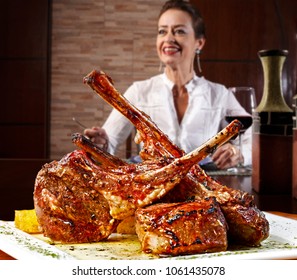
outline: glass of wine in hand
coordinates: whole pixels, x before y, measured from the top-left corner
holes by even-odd
[[[235,110],[232,114],[226,116],[225,119],[228,123],[232,122],[235,119],[239,120],[243,126],[239,133],[238,138],[238,143],[239,141],[238,148],[241,155],[242,153],[242,134],[251,126],[253,121],[252,116],[253,112],[256,107],[256,101],[254,88],[250,87],[233,87],[229,88],[233,93],[240,105],[244,108],[246,112],[242,111],[237,114]],[[244,174],[248,172],[244,165],[242,157],[240,159],[236,167],[232,168],[231,171],[238,174]]]

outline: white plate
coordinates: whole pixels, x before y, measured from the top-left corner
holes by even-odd
[[[137,236],[129,235],[112,234],[107,241],[88,244],[51,244],[49,240],[41,235],[30,235],[15,228],[13,222],[0,221],[0,249],[17,259],[39,258],[62,259],[85,259],[94,260],[99,259],[108,260],[113,259],[124,260],[131,259],[135,260],[140,259],[156,259],[159,257],[143,253],[140,246]],[[270,224],[270,235],[268,239],[262,242],[261,247],[247,247],[239,246],[230,248],[225,252],[200,254],[174,257],[176,259],[198,259],[217,258],[224,259],[228,258],[239,259],[297,259],[297,221],[292,219],[285,218],[265,212],[265,214]]]

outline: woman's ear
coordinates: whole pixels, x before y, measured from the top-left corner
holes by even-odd
[[[200,38],[198,39],[197,40],[196,49],[199,49],[201,51],[203,48],[206,42],[206,39],[204,38]]]

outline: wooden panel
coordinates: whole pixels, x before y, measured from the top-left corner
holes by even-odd
[[[289,50],[289,55],[284,65],[282,76],[284,96],[290,106],[292,102],[292,98],[296,93],[296,60],[297,6],[297,2],[289,0],[276,1],[270,0],[251,0],[247,1],[229,0],[222,1],[216,0],[192,0],[191,2],[196,4],[205,20],[207,36],[207,41],[201,56],[203,73],[206,78],[213,81],[218,81],[226,85],[235,84],[248,85],[253,84],[256,90],[258,100],[261,98],[263,90],[263,75],[262,66],[258,57],[258,51],[264,49],[285,49]],[[224,67],[219,67],[220,63],[223,63]],[[211,63],[213,66],[206,66]],[[214,69],[214,62],[216,62]]]
[[[44,60],[6,60],[1,62],[0,71],[1,104],[0,119],[2,124],[19,123],[33,123],[45,125],[46,120],[47,96],[47,62]]]
[[[297,1],[284,0],[286,1],[278,1],[279,7],[279,11],[281,19],[280,23],[282,28],[282,48],[288,49],[289,53],[284,66],[283,73],[283,83],[284,93],[287,100],[290,106],[293,95],[294,97],[297,93],[297,42],[296,38],[297,32]]]
[[[28,1],[18,0],[12,0],[8,1],[0,1],[0,32],[1,36],[0,53],[0,57],[18,58],[33,57],[47,57],[48,35],[48,24],[50,24],[49,17],[49,5],[50,1],[46,0],[32,0]]]
[[[0,158],[47,158],[46,149],[46,144],[47,142],[45,129],[43,125],[17,124],[13,125],[12,124],[8,125],[0,125]],[[0,169],[0,174],[2,171]]]
[[[0,90],[1,94],[0,113],[0,130],[1,134],[0,143],[0,157],[5,158],[45,158],[49,153],[49,142],[48,138],[49,130],[49,80],[50,76],[49,67],[49,51],[50,47],[49,43],[50,9],[51,0],[32,0],[28,1],[16,0],[9,1],[1,1],[0,6],[0,34],[1,38],[0,51]]]
[[[49,153],[48,142],[49,114],[48,110],[49,90],[49,50],[50,0],[32,0],[28,1],[18,0],[0,1],[0,91],[1,95],[0,112],[0,219],[12,220],[14,216],[14,209],[20,209],[33,208],[33,194],[34,182],[37,172],[45,161]]]
[[[211,80],[215,82],[223,84],[227,87],[240,86],[249,86],[254,87],[257,94],[257,102],[260,103],[260,98],[262,94],[263,88],[263,83],[262,79],[257,80],[255,77],[259,77],[262,75],[262,71],[260,63],[256,61],[247,63],[243,61],[235,61],[231,62],[225,61],[209,61],[207,62],[202,62],[202,74],[205,74],[205,77],[211,76]],[[239,71],[238,69],[244,69]]]
[[[36,176],[38,172],[41,168],[44,163],[48,162],[48,160],[20,159],[13,160],[5,159],[0,159],[0,194],[0,220],[14,220],[14,210],[29,209],[33,209],[33,198],[34,184]]]
[[[196,3],[204,18],[207,30],[207,43],[204,52],[208,59],[231,60],[253,60],[257,59],[257,51],[261,48],[277,48],[281,47],[281,29],[275,9],[273,1],[267,0],[260,1],[256,0],[243,1],[233,0],[220,1],[214,0],[190,1]]]

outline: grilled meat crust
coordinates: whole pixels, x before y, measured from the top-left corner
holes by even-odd
[[[230,243],[241,244],[251,246],[259,246],[263,240],[269,237],[269,223],[265,217],[264,213],[256,207],[248,207],[237,204],[232,205],[221,205],[222,212],[223,212],[225,217],[228,222],[229,229],[228,234],[228,239]]]
[[[37,175],[35,182],[34,197],[35,210],[37,215],[38,221],[42,228],[44,235],[55,241],[59,241],[65,243],[79,243],[100,241],[107,238],[115,229],[119,221],[111,217],[108,203],[104,196],[98,192],[93,187],[93,173],[91,169],[87,170],[87,165],[88,158],[82,153],[77,152],[75,157],[73,153],[62,158],[59,162],[55,161],[44,165]]]
[[[227,249],[227,225],[218,203],[216,202],[215,198],[208,198],[203,200],[197,201],[177,203],[164,203],[156,204],[137,210],[135,214],[136,224],[136,232],[140,240],[143,252],[150,253],[161,255],[176,255],[224,251]]]

